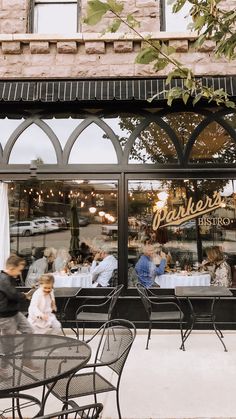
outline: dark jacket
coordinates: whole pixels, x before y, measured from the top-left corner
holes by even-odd
[[[25,299],[25,298],[24,294],[20,293],[15,287],[16,283],[16,279],[13,277],[9,276],[6,272],[2,271],[1,273],[0,271],[0,317],[11,317],[17,314],[19,310],[20,306],[20,302]]]

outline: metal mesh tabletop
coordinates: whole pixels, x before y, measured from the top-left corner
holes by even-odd
[[[55,382],[60,378],[62,378],[79,369],[87,363],[91,355],[91,348],[85,343],[69,337],[49,335],[35,335],[16,335],[0,336],[0,359],[8,373],[7,377],[1,377],[0,382],[0,397],[4,397],[5,394],[38,386],[51,382]]]

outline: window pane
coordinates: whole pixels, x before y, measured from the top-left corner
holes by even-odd
[[[92,164],[104,164],[102,163],[112,164],[117,163],[117,158],[116,153],[114,147],[112,143],[105,132],[99,127],[95,124],[91,124],[80,134],[78,138],[75,142],[73,146],[70,154],[69,163]]]
[[[160,164],[168,162],[170,163],[177,162],[177,157],[175,148],[172,142],[167,133],[154,122],[152,122],[146,129],[141,132],[139,136],[135,141],[130,153],[129,162],[133,164],[142,163],[152,164],[156,163],[160,163]]]
[[[197,113],[187,112],[179,112],[177,113],[172,113],[164,116],[163,119],[168,125],[172,128],[179,139],[180,143],[183,147],[184,148],[188,142],[189,139],[192,133],[197,127],[204,118],[204,116],[196,114]]]
[[[118,139],[123,150],[131,134],[144,118],[140,116],[139,117],[133,116],[129,116],[125,114],[119,116],[115,118],[111,118],[105,117],[103,118],[105,122],[109,125],[114,132]]]
[[[196,267],[196,262],[201,262],[206,256],[206,248],[214,246],[220,246],[228,263],[232,266],[236,264],[236,181],[223,179],[205,180],[187,180],[133,181],[129,182],[128,212],[129,236],[128,250],[129,276],[129,285],[133,287],[135,274],[133,269],[142,253],[144,244],[153,244],[155,250],[154,255],[156,265],[160,264],[161,252],[166,253],[168,264],[166,272],[175,272],[177,266],[185,273],[193,271]],[[190,206],[193,211],[187,210]]]
[[[13,132],[23,121],[23,119],[10,119],[6,118],[4,119],[0,119],[0,142],[3,148],[5,148],[4,147],[10,136]]]
[[[50,268],[61,272],[61,278],[56,279],[56,283],[63,285],[63,278],[74,282],[74,286],[92,287],[91,276],[87,276],[81,283],[76,285],[76,273],[88,273],[95,253],[105,249],[107,253],[113,255],[117,260],[117,234],[118,230],[117,211],[118,196],[117,191],[118,185],[116,181],[77,180],[63,181],[42,181],[31,179],[23,182],[18,181],[9,183],[9,207],[10,221],[11,251],[23,256],[27,262],[24,278],[26,277],[29,268],[34,261],[42,257],[45,248],[52,247],[56,249],[58,257],[57,264]],[[75,276],[63,277],[64,271],[73,269]],[[74,260],[70,265],[69,254]]]
[[[230,136],[223,127],[216,122],[212,122],[202,131],[195,141],[191,153],[190,157],[190,161],[196,163],[236,163],[236,144]]]
[[[190,29],[187,29],[188,26],[192,21],[191,17],[188,14],[191,7],[191,5],[187,2],[183,7],[178,13],[172,13],[172,10],[173,4],[168,4],[168,0],[165,0],[165,18],[166,28],[165,30],[169,32],[183,32],[190,31]]]
[[[47,163],[56,164],[56,157],[53,145],[46,134],[42,130],[42,129],[35,125],[32,125],[24,131],[19,137],[13,147],[12,151],[10,155],[9,164],[27,164],[31,162],[31,160],[38,160],[39,163]]]
[[[77,3],[68,4],[70,3],[51,3],[53,4],[47,3],[49,4],[36,4],[34,11],[34,33],[77,33]]]

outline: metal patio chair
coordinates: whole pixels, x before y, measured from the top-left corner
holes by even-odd
[[[98,419],[103,409],[103,405],[100,403],[93,404],[84,406],[79,406],[73,401],[69,401],[69,403],[71,407],[69,409],[67,403],[64,407],[63,410],[37,417],[37,419],[69,419],[67,418],[74,419]]]
[[[108,295],[104,297],[102,303],[93,304],[84,304],[77,309],[75,318],[76,326],[76,334],[79,339],[79,326],[82,322],[83,328],[83,341],[85,334],[85,323],[98,323],[102,324],[110,320],[111,320],[113,310],[117,302],[118,298],[122,290],[123,286],[122,284],[115,287]]]
[[[150,290],[144,287],[142,284],[138,283],[136,286],[138,292],[145,309],[148,318],[149,324],[149,329],[147,338],[146,349],[148,349],[149,345],[149,341],[151,338],[152,324],[155,323],[179,323],[182,343],[180,349],[185,350],[184,343],[183,325],[182,325],[184,314],[181,309],[178,299],[173,295],[168,296],[166,295],[159,295],[155,294]]]
[[[136,335],[136,329],[133,323],[127,320],[120,319],[116,319],[107,322],[94,334],[92,338],[87,341],[89,343],[96,337],[100,337],[98,345],[95,354],[94,363],[88,364],[77,373],[73,374],[70,378],[66,378],[58,381],[55,386],[50,390],[52,394],[64,403],[68,400],[86,396],[93,396],[96,403],[97,401],[97,394],[106,392],[115,391],[119,419],[121,419],[121,415],[119,399],[119,389],[122,372],[130,350]],[[112,382],[105,378],[104,373],[113,371]]]

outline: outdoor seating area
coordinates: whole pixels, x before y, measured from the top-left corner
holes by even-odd
[[[179,342],[179,332],[167,330],[152,330],[152,344],[148,352],[144,350],[147,330],[138,330],[136,337],[124,368],[120,384],[120,400],[123,419],[145,419],[150,418],[154,419],[185,418],[236,418],[236,401],[231,390],[234,388],[236,369],[235,361],[236,351],[236,336],[235,332],[226,331],[225,335],[228,347],[228,353],[222,351],[220,341],[218,345],[213,331],[193,331],[188,350],[184,352],[177,349]],[[103,410],[100,415],[101,419],[118,419],[115,392],[97,394],[98,402],[103,405]],[[54,412],[59,412],[62,407],[62,403],[50,393],[47,403],[47,418],[56,417]],[[75,398],[77,404],[84,406],[95,402],[93,397],[81,398],[81,403]],[[34,411],[32,407],[25,410],[24,419],[31,419]],[[30,392],[36,398],[42,391],[38,388],[33,388]],[[6,401],[1,400],[1,411],[7,406]],[[97,347],[97,340],[91,343],[92,351]],[[68,336],[74,336],[69,329],[65,331]],[[227,379],[222,381],[222,371]],[[89,338],[96,331],[90,330]],[[113,379],[111,369],[109,379]],[[9,413],[5,417],[12,417]]]

